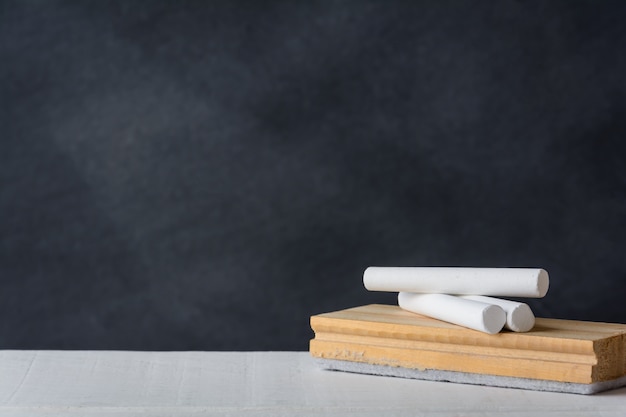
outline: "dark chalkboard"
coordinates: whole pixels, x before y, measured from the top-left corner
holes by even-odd
[[[625,322],[626,218],[626,2],[519,1],[453,2],[231,2],[121,2],[1,1],[0,12],[0,348],[259,350],[305,350],[312,335],[307,319],[312,314],[374,302],[395,303],[393,294],[369,293],[362,287],[362,271],[369,265],[544,267],[551,273],[551,288],[545,299],[529,301],[537,316]]]

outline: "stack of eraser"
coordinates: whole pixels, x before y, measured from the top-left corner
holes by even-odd
[[[528,304],[494,297],[533,298],[540,298],[546,295],[549,285],[549,275],[544,269],[534,268],[467,268],[385,267],[369,267],[364,271],[363,281],[366,288],[371,291],[398,292],[398,304],[402,309],[490,334],[499,333],[504,327],[515,332],[526,332],[532,329],[535,323],[535,317]]]

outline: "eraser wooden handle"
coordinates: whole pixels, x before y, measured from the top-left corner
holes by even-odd
[[[503,309],[498,306],[477,301],[469,300],[445,294],[421,294],[400,292],[398,296],[398,304],[402,309],[483,332],[491,334],[496,334],[502,329],[506,321],[506,315]]]
[[[369,267],[364,272],[363,281],[366,288],[371,291],[426,293],[462,295],[474,295],[541,298],[547,293],[549,285],[549,276],[545,270],[532,268],[493,268],[399,267]]]
[[[535,321],[535,315],[527,304],[513,301],[490,297],[482,296],[467,296],[460,296],[460,298],[467,299],[500,306],[506,312],[506,322],[505,327],[510,330],[516,332],[525,332],[529,331],[534,327]]]

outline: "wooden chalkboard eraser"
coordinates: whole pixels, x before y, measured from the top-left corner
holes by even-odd
[[[310,342],[310,353],[324,368],[345,371],[432,380],[539,390],[589,394],[626,385],[626,325],[540,318],[536,318],[534,327],[529,332],[519,333],[507,331],[492,335],[405,311],[397,306],[374,304],[311,316],[310,324],[316,336]]]

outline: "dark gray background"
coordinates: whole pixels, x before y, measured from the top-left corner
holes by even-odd
[[[552,280],[547,298],[529,301],[538,316],[625,322],[626,212],[626,2],[520,1],[450,2],[136,2],[0,1],[0,348],[263,350],[304,350],[309,346],[309,315],[373,302],[394,303],[392,294],[368,293],[362,286],[362,271],[369,265],[473,266],[527,266],[547,268]]]

